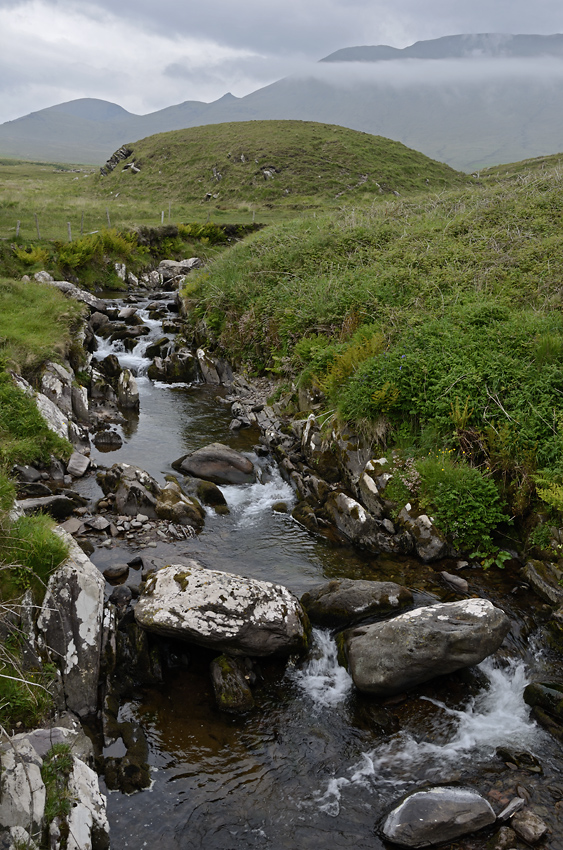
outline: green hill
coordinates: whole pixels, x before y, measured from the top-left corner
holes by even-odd
[[[142,200],[157,199],[174,202],[209,202],[213,205],[280,205],[298,208],[311,205],[365,202],[385,194],[401,194],[422,191],[440,191],[448,187],[467,185],[470,178],[397,142],[337,126],[297,121],[252,121],[199,127],[156,135],[125,146],[131,153],[108,174],[99,178],[99,193],[119,192],[121,198]]]

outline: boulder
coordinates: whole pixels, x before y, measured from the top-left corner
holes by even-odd
[[[501,610],[494,607],[488,600],[473,598],[465,600],[422,607],[400,615],[386,622],[357,627],[344,633],[344,645],[350,671],[356,687],[362,691],[382,696],[395,694],[436,677],[479,663],[498,649],[510,628],[510,620]]]
[[[250,710],[254,707],[254,701],[249,683],[250,676],[244,660],[222,655],[211,662],[210,671],[215,697],[218,707],[223,711],[234,714],[243,713]]]
[[[68,816],[68,833],[67,850],[109,850],[110,843],[109,836],[109,826],[106,810],[106,798],[100,793],[97,774],[89,767],[78,759],[74,757],[73,768],[68,781],[68,790],[76,802],[71,806]]]
[[[141,513],[150,518],[156,518],[156,510],[157,500],[160,494],[160,488],[156,480],[145,471],[137,467],[124,463],[116,463],[107,471],[98,473],[97,479],[105,495],[115,492],[115,508],[118,514],[133,516]]]
[[[387,520],[378,520],[357,501],[343,492],[333,491],[328,496],[324,505],[324,509],[336,527],[343,535],[354,543],[367,549],[377,554],[384,552],[399,554],[407,554],[412,551],[413,545],[411,536],[407,531],[394,535],[394,526]]]
[[[80,386],[73,386],[71,389],[72,410],[77,420],[82,423],[89,424],[90,418],[88,399],[88,393],[86,387]]]
[[[73,371],[66,369],[58,363],[50,362],[46,364],[44,372],[41,379],[41,389],[44,395],[50,399],[67,418],[72,414],[72,384],[74,377]]]
[[[227,502],[220,488],[214,483],[200,479],[196,486],[196,495],[202,504],[213,507],[227,507]]]
[[[207,480],[219,485],[254,483],[256,476],[253,464],[247,457],[225,445],[218,443],[213,443],[180,458],[172,464],[174,468],[188,475]]]
[[[55,519],[60,520],[64,519],[72,514],[77,504],[69,497],[62,495],[51,495],[34,498],[22,499],[17,504],[18,508],[27,515],[33,514],[39,512],[43,512],[47,513]]]
[[[93,443],[98,450],[105,452],[117,450],[121,448],[123,444],[123,440],[119,433],[111,429],[105,429],[95,433],[93,439]]]
[[[0,805],[0,826],[5,827],[19,827],[30,830],[32,837],[39,838],[44,814],[45,802],[45,788],[41,775],[42,760],[32,745],[24,738],[11,744],[3,744],[1,750]]]
[[[301,602],[313,624],[329,627],[345,626],[366,618],[376,616],[384,616],[395,612],[411,604],[413,600],[411,592],[406,588],[392,582],[383,582],[364,580],[341,579],[332,581],[305,593],[301,598]]]
[[[104,592],[104,581],[102,575],[68,533],[60,529],[55,529],[69,548],[69,557],[50,577],[37,625],[47,648],[52,651],[53,659],[60,669],[67,708],[80,716],[92,715],[96,710],[101,644]]]
[[[119,376],[117,389],[118,401],[121,407],[128,410],[139,410],[140,403],[137,383],[135,378],[129,369],[124,369]]]
[[[496,821],[495,813],[487,800],[474,790],[457,787],[436,787],[429,790],[419,791],[409,795],[403,802],[391,811],[385,820],[382,829],[382,835],[386,840],[404,847],[419,848],[451,841],[492,824]]]
[[[233,655],[265,656],[275,654],[288,654],[305,649],[308,641],[308,618],[299,602],[285,587],[228,573],[205,569],[194,561],[189,561],[187,565],[173,565],[165,567],[149,577],[135,609],[136,621],[145,629],[170,637],[187,640]]]
[[[163,359],[160,357],[155,357],[153,362],[149,367],[147,374],[151,380],[158,380],[170,383],[193,383],[200,380],[200,372],[197,358],[187,349],[180,349]]]
[[[218,373],[214,359],[207,354],[203,349],[199,348],[196,352],[196,354],[204,381],[209,384],[220,384],[221,380]]]
[[[539,816],[529,809],[515,813],[511,821],[512,828],[521,839],[529,845],[535,845],[544,838],[547,833],[548,829],[547,825]]]
[[[78,452],[73,452],[73,453],[67,465],[67,472],[74,477],[82,477],[87,470],[90,464],[90,459],[84,455]]]
[[[540,597],[549,603],[557,605],[563,605],[563,588],[560,582],[563,581],[563,571],[555,564],[550,562],[531,559],[526,563],[524,570],[524,575]]]
[[[184,494],[176,481],[169,481],[159,492],[155,509],[158,519],[168,520],[183,525],[189,525],[196,528],[200,528],[204,525],[205,512],[197,500]]]

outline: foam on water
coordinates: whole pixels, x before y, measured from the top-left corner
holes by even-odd
[[[225,497],[231,512],[235,516],[238,525],[242,527],[254,524],[265,511],[270,512],[274,503],[282,501],[290,506],[295,502],[295,496],[291,486],[283,480],[277,467],[265,467],[262,471],[262,480],[252,484],[244,485],[228,485],[220,487]],[[257,460],[256,456],[250,456],[255,464]]]
[[[349,785],[358,785],[377,791],[384,797],[389,790],[396,796],[398,789],[409,784],[415,774],[419,780],[423,769],[426,780],[439,781],[445,769],[471,759],[472,763],[489,761],[498,746],[506,745],[518,749],[532,749],[541,735],[541,731],[529,717],[530,710],[522,698],[527,681],[524,662],[515,662],[502,670],[488,659],[478,666],[489,680],[489,685],[467,704],[464,710],[452,709],[435,700],[428,700],[441,709],[455,723],[449,739],[439,743],[425,741],[419,742],[411,734],[402,732],[389,741],[362,755],[361,761],[349,769],[349,777],[336,777],[330,780],[324,793],[316,798],[322,812],[336,817],[340,811],[341,789]]]
[[[313,644],[309,658],[304,667],[293,672],[292,676],[297,685],[303,690],[312,701],[316,709],[336,706],[345,702],[353,687],[353,681],[346,669],[338,663],[338,652],[336,642],[330,632],[318,629],[312,629]]]

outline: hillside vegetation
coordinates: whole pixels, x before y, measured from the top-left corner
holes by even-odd
[[[252,121],[199,127],[156,135],[126,146],[132,153],[107,176],[99,179],[99,191],[113,190],[127,199],[147,200],[159,197],[174,202],[194,202],[217,201],[217,205],[277,205],[293,209],[369,201],[384,194],[420,191],[439,191],[445,188],[467,184],[470,178],[397,142],[332,125],[297,121]],[[128,166],[133,162],[141,172],[135,174]]]
[[[556,158],[508,168],[509,175],[487,174],[479,187],[408,200],[395,199],[361,210],[348,209],[313,220],[297,220],[264,230],[219,258],[210,268],[191,278],[186,293],[194,323],[205,322],[226,354],[255,372],[270,371],[314,392],[327,415],[353,424],[385,445],[401,449],[407,458],[433,458],[437,480],[463,473],[471,465],[480,470],[482,480],[496,479],[510,514],[526,514],[538,492],[551,507],[563,507],[563,177]],[[423,469],[418,469],[412,485],[416,495]]]

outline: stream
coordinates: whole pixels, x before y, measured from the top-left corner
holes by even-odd
[[[532,721],[521,694],[527,682],[557,673],[561,659],[550,651],[542,636],[547,607],[513,573],[475,570],[468,578],[471,594],[489,598],[508,613],[515,625],[500,651],[474,669],[464,670],[420,686],[404,697],[382,702],[356,692],[347,672],[337,663],[335,638],[328,630],[315,629],[308,657],[288,661],[261,659],[257,662],[256,710],[242,716],[225,715],[216,708],[208,670],[215,653],[187,645],[170,654],[162,685],[144,688],[121,707],[119,720],[134,719],[141,723],[149,740],[152,786],[131,796],[107,791],[112,847],[210,850],[338,848],[384,848],[375,828],[390,806],[407,791],[429,784],[466,783],[485,794],[497,812],[517,793],[529,795],[535,810],[551,826],[550,849],[563,850],[560,818],[563,796],[563,762],[560,744]],[[92,458],[100,467],[123,461],[144,468],[161,483],[178,457],[216,440],[248,454],[263,469],[260,484],[221,487],[231,511],[226,517],[207,509],[205,527],[198,536],[179,542],[160,541],[144,552],[159,565],[191,557],[207,567],[283,584],[297,595],[334,577],[394,580],[413,589],[416,606],[459,598],[440,581],[439,570],[455,568],[455,562],[425,565],[415,559],[368,555],[309,534],[286,513],[273,512],[272,505],[283,500],[291,508],[295,496],[271,459],[256,456],[257,429],[231,431],[229,409],[219,400],[225,389],[203,385],[166,385],[148,380],[146,346],[163,332],[160,321],[148,319],[147,300],[135,304],[150,331],[131,352],[100,338],[96,359],[113,352],[136,375],[140,394],[140,415],[130,415],[121,429],[123,447],[110,453],[92,450]],[[109,547],[97,547],[91,558],[100,569],[139,554],[139,547],[118,539]],[[500,746],[533,754],[541,764],[542,774],[508,767],[495,751]],[[484,848],[491,831],[456,841],[459,848]],[[102,496],[93,476],[82,482],[83,492],[94,500]],[[140,574],[131,569],[128,584],[139,584]]]

